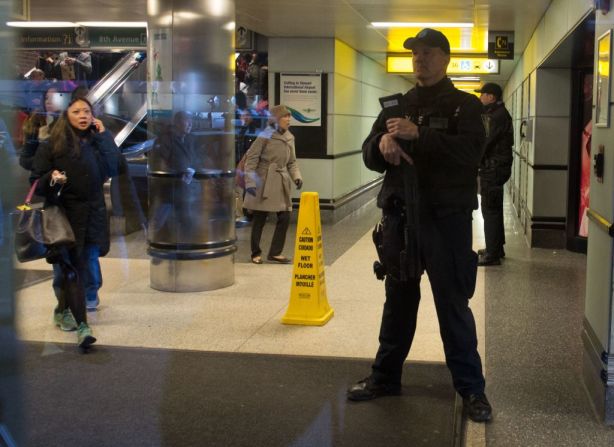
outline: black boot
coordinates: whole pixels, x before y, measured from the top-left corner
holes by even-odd
[[[353,401],[362,401],[371,400],[383,396],[397,396],[401,394],[401,384],[383,383],[375,383],[370,376],[352,385],[347,391],[347,399]]]
[[[492,417],[492,409],[484,393],[479,394],[473,394],[463,399],[463,406],[467,415],[472,421],[480,423],[490,421]]]

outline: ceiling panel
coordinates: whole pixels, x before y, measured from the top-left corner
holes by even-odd
[[[236,0],[236,22],[263,35],[273,37],[334,37],[383,64],[387,51],[402,51],[402,40],[410,35],[414,35],[416,30],[398,30],[391,32],[387,30],[373,29],[370,25],[371,21],[454,22],[472,22],[476,25],[472,41],[483,42],[488,29],[515,31],[515,47],[517,57],[522,53],[551,0],[309,0]],[[70,21],[99,20],[146,20],[147,0],[98,0],[93,3],[80,0],[30,0],[32,20],[66,20]],[[504,72],[514,64],[506,61],[502,66],[502,79],[510,75]]]

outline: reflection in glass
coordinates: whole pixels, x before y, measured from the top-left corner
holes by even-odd
[[[596,85],[596,100],[595,123],[597,127],[609,127],[609,113],[610,91],[610,76],[611,54],[611,30],[609,30],[598,39],[598,67]]]

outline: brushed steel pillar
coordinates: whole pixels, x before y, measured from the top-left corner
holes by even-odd
[[[152,288],[165,291],[186,292],[210,290],[228,286],[234,283],[234,256],[236,240],[234,222],[234,146],[233,129],[218,118],[231,111],[226,104],[233,94],[232,68],[234,21],[234,0],[148,0],[148,127],[157,137],[148,162],[149,210],[149,226],[150,284]],[[191,129],[186,124],[189,120],[192,124]]]

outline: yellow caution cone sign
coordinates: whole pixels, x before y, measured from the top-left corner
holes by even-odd
[[[333,309],[328,305],[324,272],[325,268],[323,252],[319,202],[319,195],[315,192],[303,192],[301,195],[296,236],[290,300],[287,311],[281,321],[285,324],[310,325],[320,326],[326,324],[334,314]]]

